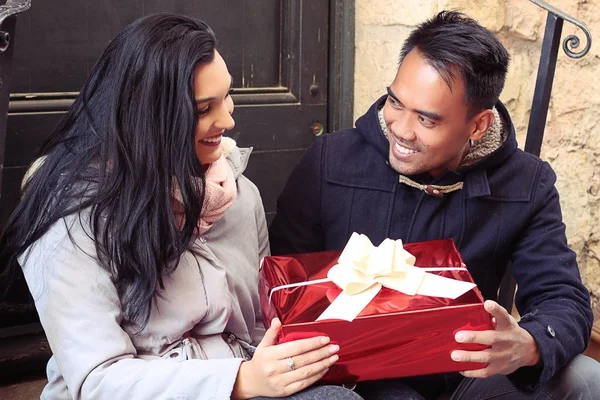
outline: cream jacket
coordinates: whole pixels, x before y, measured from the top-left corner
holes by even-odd
[[[237,200],[205,235],[196,238],[183,256],[175,272],[164,280],[165,289],[161,297],[157,297],[148,324],[139,334],[124,320],[117,291],[109,273],[99,265],[84,214],[71,216],[59,221],[20,258],[22,267],[53,354],[47,366],[48,383],[42,394],[41,399],[229,399],[242,359],[251,357],[253,350],[264,334],[259,308],[258,281],[259,259],[269,253],[266,222],[261,199],[257,187],[241,174],[245,168],[251,150],[234,147],[227,158],[236,176]]]

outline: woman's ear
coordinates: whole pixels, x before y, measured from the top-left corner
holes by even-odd
[[[485,109],[473,117],[473,129],[469,138],[474,141],[478,141],[482,139],[489,128],[493,124],[495,116],[493,110],[489,109]]]

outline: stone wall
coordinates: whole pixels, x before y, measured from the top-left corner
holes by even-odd
[[[600,297],[600,155],[600,0],[552,0],[551,4],[588,25],[596,41],[591,50],[584,58],[578,60],[570,58],[560,49],[541,157],[550,162],[558,176],[557,185],[559,192],[570,246],[577,252],[582,277],[596,302]],[[523,148],[529,116],[547,13],[528,0],[356,0],[355,97],[354,112],[355,118],[363,114],[374,100],[385,93],[385,88],[394,79],[401,44],[415,25],[445,9],[452,9],[464,12],[498,35],[512,56],[507,82],[501,98],[511,112],[518,134],[519,146]],[[575,34],[582,40],[581,49],[585,42],[584,33],[565,21],[562,35]]]

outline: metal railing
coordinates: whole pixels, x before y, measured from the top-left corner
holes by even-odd
[[[531,2],[548,11],[545,30],[540,58],[540,62],[530,117],[525,147],[525,151],[532,153],[539,156],[543,139],[544,132],[556,66],[563,24],[566,21],[578,27],[586,34],[586,45],[580,52],[570,50],[579,48],[581,40],[575,35],[568,35],[563,41],[562,46],[565,53],[572,58],[581,58],[589,52],[592,42],[592,36],[586,25],[558,9],[541,0],[528,0]]]
[[[539,157],[541,149],[547,117],[560,44],[561,35],[564,21],[571,23],[583,31],[586,37],[585,47],[579,51],[573,51],[579,48],[581,41],[577,35],[569,35],[562,41],[562,47],[567,56],[576,59],[583,57],[589,52],[592,42],[591,33],[586,25],[562,11],[542,0],[528,0],[548,12],[534,93],[524,150]],[[516,290],[516,284],[511,274],[511,267],[509,266],[501,284],[498,296],[499,303],[512,312],[514,297]]]

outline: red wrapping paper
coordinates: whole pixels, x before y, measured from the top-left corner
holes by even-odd
[[[330,336],[331,342],[340,346],[339,359],[322,379],[322,383],[348,383],[370,380],[412,376],[483,368],[486,364],[454,362],[450,357],[452,350],[480,350],[486,347],[478,344],[459,344],[454,339],[455,333],[461,330],[482,330],[493,329],[490,315],[483,309],[483,299],[479,290],[475,288],[454,300],[420,295],[410,296],[384,287],[371,303],[351,322],[336,320],[314,321],[342,291],[334,283],[330,282],[277,290],[269,297],[272,289],[282,285],[326,278],[328,270],[336,263],[341,251],[322,252],[282,256],[265,257],[261,268],[259,286],[262,313],[265,326],[270,326],[271,319],[278,317],[282,323],[279,339],[279,344],[298,339],[319,336]],[[416,257],[416,267],[466,267],[452,239],[416,243],[405,244],[404,248]],[[455,279],[473,282],[471,275],[466,271],[451,271],[429,272]]]

